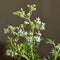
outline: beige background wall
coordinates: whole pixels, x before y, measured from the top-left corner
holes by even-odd
[[[7,25],[9,25],[18,26],[22,21],[22,19],[13,15],[12,12],[18,10],[22,7],[26,10],[24,11],[27,11],[27,9],[26,5],[29,4],[33,4],[33,3],[37,5],[37,11],[33,13],[35,14],[32,14],[35,16],[32,16],[32,20],[33,19],[39,16],[40,17],[42,21],[46,23],[46,29],[43,33],[43,37],[45,38],[46,37],[53,39],[55,39],[59,44],[60,42],[60,0],[0,0],[0,42],[5,43],[6,43],[6,35],[4,34],[3,29],[7,27]],[[40,51],[39,52],[42,56],[45,55],[47,55],[50,47],[48,46],[43,42],[43,46],[42,43],[39,48]]]

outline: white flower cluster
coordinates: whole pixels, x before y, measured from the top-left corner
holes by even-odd
[[[15,30],[15,27],[14,27],[10,25],[8,25],[8,29],[9,28],[13,30]]]
[[[26,39],[30,42],[34,41],[33,40],[32,37],[26,37]]]
[[[36,4],[32,4],[34,5],[29,6],[31,5],[27,5],[28,8],[32,8],[30,9],[34,11],[36,10],[35,6],[36,8]]]
[[[30,60],[31,59],[31,60],[35,60],[35,55],[34,55],[34,51],[36,46],[37,47],[37,45],[36,44],[38,44],[42,39],[41,39],[41,32],[40,31],[45,29],[45,23],[42,22],[42,23],[39,17],[34,20],[34,21],[31,21],[32,12],[36,10],[36,5],[34,4],[33,5],[27,5],[28,9],[29,10],[27,14],[25,12],[22,7],[20,11],[13,12],[13,14],[18,16],[26,20],[25,20],[23,24],[21,24],[18,27],[13,27],[14,26],[8,25],[8,28],[7,29],[4,29],[4,33],[8,33],[14,36],[13,37],[10,37],[10,36],[8,37],[8,41],[9,42],[8,45],[9,46],[6,52],[8,56],[16,57],[17,56],[17,59],[19,57],[20,58],[20,55],[22,57],[24,56],[24,58],[26,57],[27,59],[26,60]],[[18,40],[20,39],[20,37],[24,38],[25,41],[20,43],[20,44]],[[29,27],[29,29],[27,30],[27,27]],[[35,43],[37,43],[35,44]],[[29,48],[27,49],[27,48]],[[30,56],[30,55],[32,55]],[[10,37],[10,38],[9,38]],[[18,60],[18,59],[17,60]]]
[[[21,28],[18,32],[19,35],[20,33],[20,36],[27,36],[27,31],[23,31]]]
[[[41,40],[40,36],[34,36],[35,40],[38,42],[42,41]]]
[[[29,22],[25,20],[24,22],[25,24],[29,24]]]
[[[34,20],[35,23],[40,24],[41,24],[40,18],[39,17],[35,19],[37,20]]]
[[[41,36],[40,30],[39,32],[34,33],[37,34],[39,36]]]
[[[8,29],[4,29],[4,32],[5,34],[10,31]]]
[[[11,30],[13,32],[15,29],[16,28],[10,25],[9,24],[7,29],[4,29],[4,33],[9,33]]]
[[[42,23],[41,30],[45,30],[45,23]]]
[[[41,30],[45,30],[45,23],[41,22],[40,18],[38,17],[39,18],[35,18],[37,19],[33,21],[38,25],[42,27],[40,27]]]
[[[18,55],[18,53],[8,49],[6,52],[6,53],[9,57],[11,55],[13,57],[17,55]]]

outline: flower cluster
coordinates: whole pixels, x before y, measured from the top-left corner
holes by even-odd
[[[26,59],[27,60],[52,60],[51,57],[48,56],[47,58],[43,57],[44,58],[40,58],[40,57],[36,52],[38,46],[41,40],[42,40],[41,31],[45,30],[45,23],[42,22],[39,17],[32,21],[31,18],[32,13],[36,10],[36,5],[35,4],[31,5],[27,5],[28,9],[29,10],[27,14],[25,12],[22,7],[20,11],[13,12],[13,14],[22,18],[23,19],[25,19],[23,23],[23,24],[18,25],[20,26],[14,27],[10,25],[8,25],[8,28],[4,29],[4,33],[10,35],[6,38],[8,39],[7,41],[8,45],[7,43],[7,48],[6,55],[13,57],[17,60],[20,60],[20,57],[22,57]],[[60,44],[57,44],[56,46],[55,42],[49,39],[46,40],[48,40],[47,43],[51,43],[49,44],[53,45],[53,49],[51,53],[52,53],[53,59],[53,60],[57,60],[58,57],[60,57]],[[20,42],[19,40],[24,40]]]
[[[36,5],[35,4],[31,5],[27,5],[27,6],[29,10],[27,14],[25,12],[22,7],[20,11],[13,12],[13,14],[18,16],[24,19],[25,19],[24,23],[19,25],[18,27],[14,27],[10,25],[9,24],[7,29],[4,29],[4,33],[7,33],[13,35],[14,37],[9,36],[11,37],[8,36],[8,42],[7,40],[8,44],[8,48],[6,52],[8,56],[11,56],[17,59],[19,58],[22,57],[28,60],[32,60],[30,59],[35,60],[39,59],[38,60],[41,58],[38,59],[36,56],[38,54],[35,54],[36,49],[39,43],[42,39],[41,38],[41,31],[45,30],[45,23],[41,22],[40,18],[39,17],[32,21],[30,18],[31,18],[32,12],[36,10]],[[24,40],[24,42],[21,42],[19,43],[20,38],[23,38]],[[29,27],[29,29],[26,28]],[[16,58],[17,56],[18,58]],[[20,57],[18,57],[18,56],[19,56]]]

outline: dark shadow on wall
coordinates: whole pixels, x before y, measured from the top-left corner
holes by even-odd
[[[41,18],[41,22],[42,21],[46,23],[46,29],[43,33],[43,37],[46,38],[46,37],[52,39],[56,40],[57,43],[60,43],[60,25],[59,27],[60,23],[60,2],[59,4],[60,1],[58,0],[59,1],[55,0],[51,1],[53,0],[17,0],[19,1],[15,0],[14,1],[12,0],[9,1],[5,0],[6,1],[2,0],[0,2],[0,57],[5,56],[6,44],[6,35],[4,33],[3,29],[7,27],[7,25],[10,25],[17,26],[21,23],[23,22],[21,18],[17,17],[12,14],[13,11],[20,10],[21,7],[23,7],[26,12],[28,12],[27,9],[26,5],[29,4],[33,4],[33,3],[37,5],[37,11],[34,12],[32,16],[32,20],[39,16]],[[41,45],[40,45],[38,50],[39,54],[43,56],[47,56],[49,53],[47,52],[49,52],[51,47],[46,45],[44,42],[41,42]]]

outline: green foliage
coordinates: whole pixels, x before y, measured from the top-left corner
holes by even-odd
[[[53,40],[47,39],[48,40],[47,43],[52,45],[53,47],[52,52],[51,52],[53,57],[55,57],[52,59],[57,60],[58,57],[60,57],[60,44],[56,44]]]
[[[14,27],[10,25],[8,25],[8,28],[4,29],[4,32],[8,34],[10,34],[10,36],[8,36],[8,37],[7,44],[8,42],[6,54],[9,56],[13,57],[18,60],[20,60],[20,57],[22,57],[26,59],[27,60],[40,60],[40,58],[38,54],[36,52],[38,46],[41,40],[41,31],[45,29],[44,25],[45,27],[45,23],[41,22],[39,17],[37,18],[32,22],[31,18],[32,12],[36,10],[36,5],[35,4],[31,5],[27,5],[28,9],[29,10],[27,14],[25,12],[22,7],[20,11],[13,12],[13,14],[22,18],[25,19],[23,23],[23,24],[18,25],[20,26]],[[23,38],[24,41],[19,43],[19,39],[22,38]],[[27,31],[27,27],[29,27],[29,28]],[[35,30],[36,30],[36,31],[35,32]],[[12,36],[11,37],[11,35],[12,35]]]
[[[41,31],[45,30],[45,23],[41,22],[40,18],[39,17],[32,21],[31,18],[32,14],[36,9],[36,5],[35,4],[31,5],[27,5],[28,9],[29,10],[27,14],[25,12],[22,7],[20,11],[13,12],[13,14],[22,18],[23,20],[24,18],[24,20],[23,24],[18,25],[20,26],[14,27],[10,25],[8,25],[8,28],[4,29],[4,33],[9,35],[7,38],[7,46],[6,55],[13,57],[17,60],[20,60],[21,57],[25,58],[27,60],[51,60],[51,58],[49,55],[46,59],[45,57],[41,58],[37,53],[36,50],[37,52],[37,48],[41,40],[42,40],[41,35]],[[57,60],[58,57],[60,57],[60,44],[57,44],[53,41],[49,39],[46,40],[48,40],[47,43],[47,44],[51,44],[53,47],[52,52],[51,53],[54,58],[53,59],[53,60]],[[22,42],[19,42],[20,39],[20,41],[23,40]],[[27,28],[28,26],[28,30]]]

